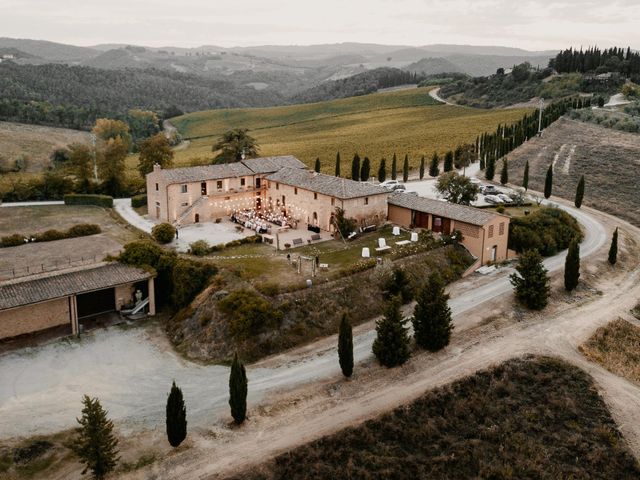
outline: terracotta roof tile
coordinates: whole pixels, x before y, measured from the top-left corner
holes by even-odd
[[[498,216],[496,214],[470,206],[465,206],[423,197],[410,193],[396,193],[389,198],[388,204],[398,206],[425,213],[428,213],[466,223],[479,226],[484,225]]]

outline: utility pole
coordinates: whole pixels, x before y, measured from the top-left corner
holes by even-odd
[[[544,107],[544,99],[542,98],[540,98],[539,107],[539,125],[538,136],[541,136],[542,132],[542,114]]]

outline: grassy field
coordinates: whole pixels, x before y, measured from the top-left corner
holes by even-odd
[[[300,447],[281,455],[262,467],[235,477],[250,480],[285,479],[404,479],[409,478],[466,479],[479,478],[500,479],[639,478],[640,469],[589,376],[577,368],[550,357],[530,357],[510,360],[496,367],[429,392],[416,401],[379,417]]]
[[[589,359],[598,363],[613,373],[640,384],[640,351],[638,347],[640,343],[640,328],[622,319],[618,319],[600,328],[580,347],[580,351]]]
[[[640,226],[640,195],[638,191],[638,172],[640,168],[640,135],[616,131],[595,125],[562,118],[545,130],[542,137],[533,139],[509,154],[509,179],[515,186],[521,183],[525,162],[529,160],[530,168],[529,188],[539,191],[543,191],[545,177],[549,164],[555,163],[553,181],[553,194],[570,200],[574,200],[577,183],[583,174],[586,182],[584,204],[614,215]]]
[[[477,135],[494,129],[498,124],[518,120],[527,110],[498,110],[490,111],[437,104],[428,94],[428,88],[382,93],[318,103],[268,108],[215,110],[192,113],[171,120],[185,138],[191,138],[189,146],[175,152],[175,164],[187,165],[195,159],[205,162],[212,157],[211,147],[221,133],[230,128],[248,127],[261,145],[260,155],[295,155],[311,167],[318,156],[324,172],[333,174],[336,152],[341,151],[343,173],[349,172],[351,159],[356,150],[361,157],[368,156],[372,159],[372,175],[377,174],[378,162],[383,156],[387,158],[389,173],[391,157],[395,151],[399,158],[398,170],[401,170],[404,155],[409,153],[411,168],[417,168],[421,155],[431,156],[435,150],[442,153],[464,142],[474,141]],[[133,168],[137,160],[133,155],[129,160],[128,167]]]

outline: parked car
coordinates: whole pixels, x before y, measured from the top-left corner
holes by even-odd
[[[484,199],[487,203],[496,204],[500,205],[505,203],[503,200],[496,195],[485,195]]]
[[[483,185],[480,189],[480,193],[481,193],[485,195],[495,195],[501,193],[495,186],[491,185]]]
[[[474,177],[471,177],[470,179],[470,183],[477,185],[480,187],[481,185],[481,181],[478,179]]]
[[[504,203],[513,203],[513,202],[512,198],[507,195],[503,193],[500,193],[496,195],[500,198]]]
[[[403,192],[406,190],[406,186],[404,184],[398,183],[399,184],[395,185],[390,189],[394,191],[394,192],[398,191]]]
[[[397,180],[387,180],[379,184],[379,186],[392,190],[393,190],[394,187],[400,184],[401,183]]]

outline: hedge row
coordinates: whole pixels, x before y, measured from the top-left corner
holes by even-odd
[[[105,195],[83,194],[69,194],[64,196],[64,201],[65,205],[93,205],[102,207],[107,208],[113,208],[113,197]]]
[[[18,246],[30,242],[44,242],[92,235],[101,233],[101,229],[99,225],[93,224],[78,224],[64,231],[52,229],[41,233],[29,235],[25,235],[17,233],[0,238],[0,248]]]
[[[141,207],[147,205],[147,195],[145,194],[142,194],[131,197],[131,204],[133,208],[136,208]]]
[[[190,244],[190,253],[197,256],[204,256],[210,253],[245,244],[253,244],[262,242],[262,237],[258,234],[253,236],[245,237],[241,239],[234,240],[225,244],[221,244],[210,246],[206,240],[199,240]]]

